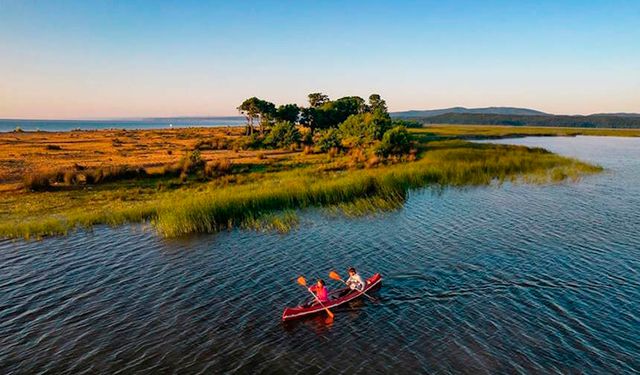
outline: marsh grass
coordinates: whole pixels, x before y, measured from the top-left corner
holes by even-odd
[[[349,202],[345,202],[334,205],[327,208],[326,212],[335,215],[343,215],[347,217],[351,217],[374,216],[382,213],[396,210],[402,207],[406,199],[406,194],[395,194],[391,193],[384,196],[382,195],[363,198],[359,198]]]
[[[114,226],[130,223],[142,222],[147,220],[156,215],[155,208],[147,205],[137,204],[133,205],[117,204],[111,206],[107,209],[92,211],[77,209],[68,210],[62,215],[48,216],[40,218],[21,221],[4,221],[0,223],[0,236],[10,238],[39,239],[46,236],[63,235],[78,228],[91,229],[94,225],[103,224]]]
[[[640,129],[585,128],[540,127],[520,126],[501,126],[479,125],[461,125],[433,124],[421,128],[409,129],[409,132],[422,141],[427,141],[436,140],[444,138],[469,139],[483,139],[532,136],[576,136],[580,135],[591,136],[605,136],[636,137],[640,136]]]
[[[179,201],[163,202],[154,223],[161,234],[171,237],[200,232],[215,232],[225,228],[239,226],[250,217],[284,209],[297,209],[315,206],[341,205],[342,211],[348,214],[367,213],[381,207],[396,207],[409,190],[431,185],[450,186],[463,186],[486,185],[493,182],[514,181],[528,175],[528,181],[551,182],[562,180],[566,177],[598,172],[600,168],[571,159],[558,156],[541,149],[530,149],[518,146],[481,145],[458,141],[441,142],[426,153],[421,160],[373,169],[351,171],[347,173],[321,176],[297,172],[281,174],[279,179],[267,183],[236,186],[218,190],[215,194],[198,194]]]
[[[140,167],[120,166],[112,166],[87,169],[81,166],[77,166],[73,168],[67,168],[56,170],[45,170],[35,171],[25,174],[23,181],[23,186],[26,190],[39,191],[53,191],[63,186],[93,185],[117,181],[144,178],[151,176],[146,169]]]
[[[348,216],[368,215],[383,210],[391,210],[401,207],[409,190],[430,186],[438,188],[485,185],[507,181],[539,183],[552,183],[599,172],[601,168],[539,149],[516,146],[468,143],[464,141],[430,142],[420,154],[418,160],[363,169],[342,170],[338,168],[322,169],[322,163],[350,164],[350,156],[346,155],[316,164],[299,163],[278,171],[249,172],[187,186],[174,190],[141,189],[135,184],[114,192],[105,186],[90,193],[73,192],[29,193],[3,209],[0,201],[0,236],[29,238],[66,233],[75,228],[88,228],[97,224],[115,225],[150,220],[162,236],[173,237],[194,233],[210,233],[237,227],[283,231],[297,224],[294,210],[310,207],[329,207]]]
[[[299,218],[296,212],[292,210],[286,210],[281,212],[276,212],[255,216],[250,214],[244,221],[240,227],[246,229],[250,229],[258,231],[275,231],[281,233],[285,233],[299,225]]]

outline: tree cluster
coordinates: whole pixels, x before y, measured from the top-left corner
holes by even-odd
[[[313,145],[320,151],[325,152],[334,148],[342,148],[363,147],[386,139],[384,149],[380,154],[387,155],[406,151],[410,138],[405,128],[397,126],[390,118],[385,100],[377,94],[370,95],[367,101],[357,96],[348,96],[333,100],[323,93],[310,93],[308,97],[309,107],[300,107],[295,104],[276,105],[270,102],[254,97],[245,100],[237,109],[247,118],[247,134],[260,141],[267,147],[284,148],[300,142]],[[307,127],[304,139],[297,126]],[[384,139],[385,134],[393,129],[395,129],[393,134]],[[405,142],[397,147],[392,142]],[[254,133],[259,131],[259,136]]]
[[[295,104],[285,104],[277,107],[274,103],[255,97],[245,99],[237,109],[247,120],[247,134],[253,134],[256,129],[263,135],[273,125],[278,122],[285,121],[309,127],[313,131],[320,129],[336,128],[351,115],[376,112],[388,116],[386,102],[377,94],[370,95],[368,104],[363,98],[356,96],[343,97],[332,101],[327,95],[320,93],[312,93],[308,95],[309,107],[301,107]]]

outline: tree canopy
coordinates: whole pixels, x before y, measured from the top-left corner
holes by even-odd
[[[308,97],[309,103],[311,108],[317,108],[330,101],[328,96],[324,94],[320,93],[312,93],[308,95]]]
[[[260,127],[260,134],[264,134],[265,128],[272,126],[276,121],[287,121],[295,124],[297,123],[309,127],[314,131],[320,129],[338,128],[340,124],[346,121],[350,116],[368,113],[377,113],[377,118],[388,117],[386,102],[377,94],[369,95],[369,104],[362,98],[358,96],[348,96],[333,100],[323,93],[317,92],[308,95],[309,107],[299,107],[295,104],[287,104],[276,107],[273,103],[254,97],[245,100],[237,109],[247,118],[249,131],[253,133],[253,126],[257,122]]]
[[[386,113],[388,112],[386,104],[386,101],[381,98],[379,94],[371,94],[369,97],[369,105],[370,109],[372,112],[378,110]]]
[[[257,120],[260,127],[261,134],[264,134],[265,127],[272,121],[276,111],[275,105],[273,103],[254,97],[245,100],[238,108],[239,112],[247,118],[248,124],[248,132],[252,134],[253,132],[254,120]]]
[[[411,146],[411,137],[404,126],[405,121],[392,121],[385,100],[378,94],[371,94],[368,98],[368,102],[358,96],[346,96],[332,101],[326,94],[316,92],[308,95],[309,107],[300,107],[295,104],[286,104],[278,106],[270,102],[254,97],[245,100],[237,109],[247,118],[248,133],[255,143],[274,148],[299,147],[301,143],[308,145],[314,145],[314,149],[323,152],[334,150],[374,146],[376,154],[383,157],[406,154]],[[253,134],[255,121],[260,127],[260,137]],[[308,127],[311,131],[300,131],[298,124]],[[413,123],[405,122],[413,127]]]
[[[300,111],[300,108],[295,104],[286,104],[278,107],[275,113],[275,121],[287,121],[293,123],[297,123]]]
[[[378,111],[371,113],[370,112],[351,115],[340,125],[339,130],[341,135],[348,143],[359,144],[363,144],[382,139],[383,134],[391,127],[392,122],[388,114]]]

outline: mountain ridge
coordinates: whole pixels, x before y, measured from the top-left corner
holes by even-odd
[[[413,110],[390,112],[391,117],[406,118],[427,118],[447,114],[474,114],[497,115],[535,116],[569,116],[578,117],[601,116],[632,117],[640,117],[640,113],[623,112],[601,113],[596,113],[584,115],[578,114],[552,114],[528,108],[512,107],[502,107],[498,106],[471,108],[458,106],[454,107],[437,109]]]
[[[469,108],[457,106],[455,107],[426,110],[413,110],[393,112],[390,114],[395,117],[430,117],[450,113],[473,114],[490,114],[513,115],[552,115],[541,111],[526,108],[510,107],[498,107],[494,106],[490,107]]]

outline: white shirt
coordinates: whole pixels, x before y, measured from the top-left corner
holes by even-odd
[[[347,286],[349,286],[350,289],[354,290],[362,291],[366,285],[360,275],[356,273],[355,275],[349,277],[346,282]]]

